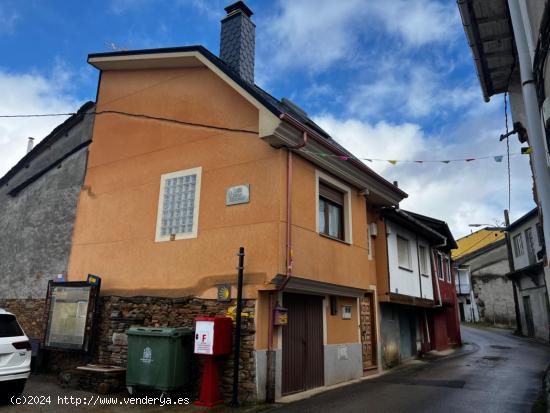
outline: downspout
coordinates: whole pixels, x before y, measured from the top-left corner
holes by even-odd
[[[275,295],[284,289],[292,275],[292,238],[291,234],[292,218],[292,199],[293,165],[293,158],[292,151],[304,147],[307,143],[308,136],[306,131],[302,131],[303,140],[299,144],[292,146],[287,146],[287,218],[286,241],[286,246],[285,279],[276,289],[271,291],[269,297],[269,314],[268,337],[267,369],[266,392],[266,401],[271,403],[275,401],[275,371],[274,364],[275,360],[273,356],[273,331],[275,300]],[[280,116],[282,120],[284,114]]]

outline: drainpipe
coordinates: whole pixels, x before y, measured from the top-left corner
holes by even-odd
[[[292,274],[292,238],[291,234],[292,218],[292,193],[293,171],[293,156],[292,151],[302,148],[307,144],[308,134],[304,129],[302,135],[303,139],[301,143],[293,146],[287,146],[287,203],[286,260],[285,278],[281,284],[274,290],[270,292],[269,299],[269,310],[268,341],[267,364],[266,397],[266,402],[273,403],[275,400],[275,362],[273,346],[273,329],[275,302],[275,294],[277,294],[285,288]],[[284,114],[280,116],[283,119]]]
[[[547,163],[547,154],[544,135],[541,123],[541,119],[535,87],[535,83],[532,68],[531,58],[521,12],[521,8],[518,0],[508,0],[508,4],[510,13],[518,56],[523,99],[527,122],[529,144],[533,149],[532,159],[533,163],[533,172],[537,195],[542,212],[543,220],[543,227],[546,251],[550,251],[550,206],[550,174]]]

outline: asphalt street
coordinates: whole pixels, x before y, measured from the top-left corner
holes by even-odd
[[[525,339],[513,336],[510,332],[495,329],[485,330],[462,327],[462,338],[464,342],[475,343],[475,347],[470,353],[457,355],[389,373],[374,379],[364,381],[316,395],[310,398],[276,407],[272,412],[311,412],[412,413],[416,412],[429,413],[469,413],[473,412],[496,413],[516,413],[529,412],[541,389],[543,373],[550,361],[550,347]]]

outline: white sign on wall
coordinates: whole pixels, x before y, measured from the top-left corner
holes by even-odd
[[[250,202],[250,188],[249,184],[240,185],[231,187],[227,189],[226,196],[226,206],[241,204]]]
[[[214,321],[196,321],[195,339],[195,343],[194,350],[195,354],[205,354],[209,355],[213,354],[214,330]]]

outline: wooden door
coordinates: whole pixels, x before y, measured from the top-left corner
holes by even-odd
[[[360,299],[360,316],[361,338],[362,347],[363,369],[364,372],[371,369],[375,368],[377,363],[376,358],[376,330],[374,304],[373,294],[368,294]]]
[[[288,309],[288,324],[283,328],[282,355],[282,395],[289,394],[324,385],[324,363],[322,301],[322,297],[308,295],[284,293],[283,298],[283,306]]]

